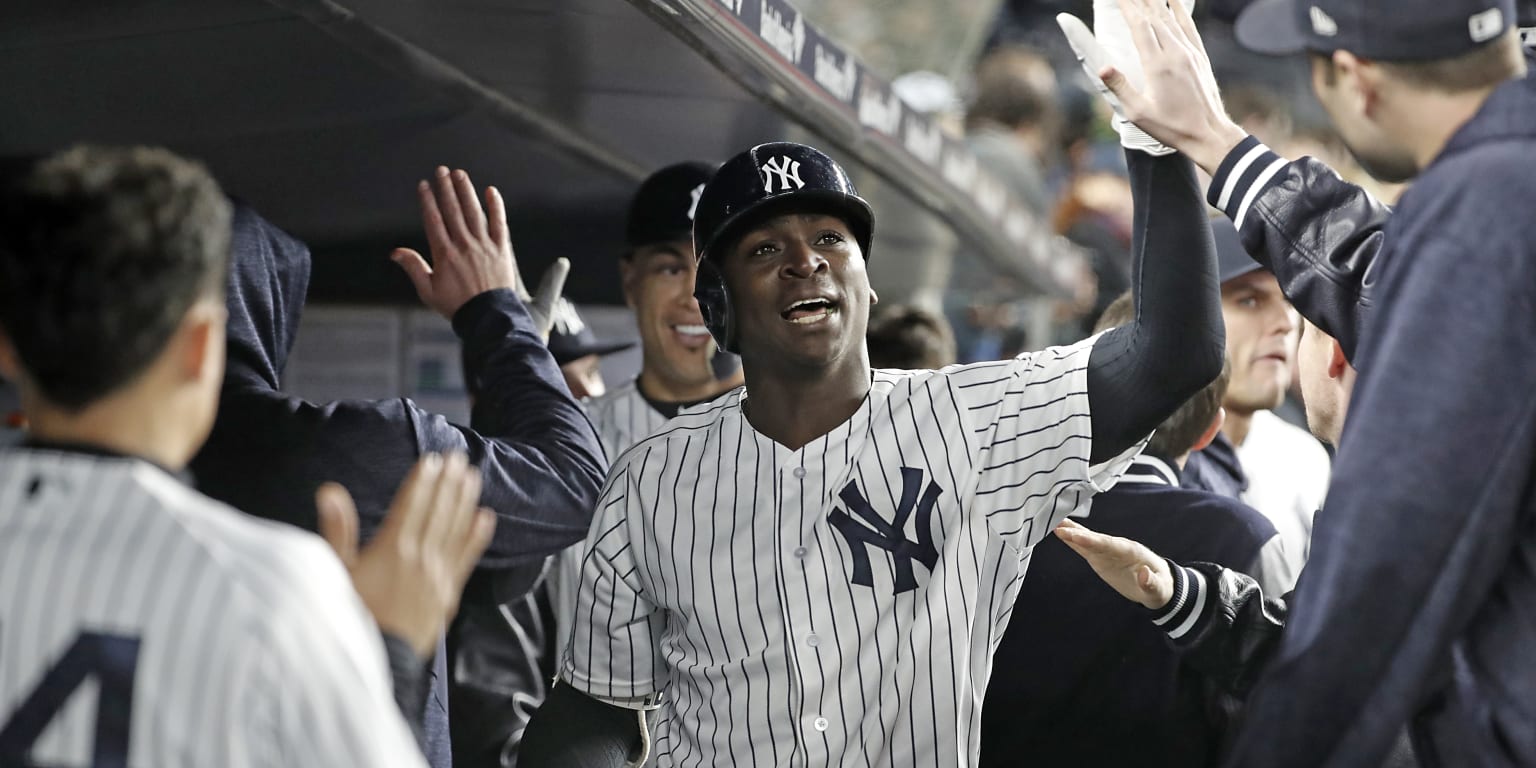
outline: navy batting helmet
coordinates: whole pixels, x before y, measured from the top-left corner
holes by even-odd
[[[720,348],[737,353],[731,301],[717,264],[741,235],[766,218],[788,212],[812,210],[831,214],[845,220],[866,259],[870,253],[874,217],[870,206],[857,193],[846,172],[835,161],[814,147],[791,142],[777,142],[758,145],[730,159],[715,172],[700,196],[694,220],[693,237],[699,262],[695,290],[706,323]]]

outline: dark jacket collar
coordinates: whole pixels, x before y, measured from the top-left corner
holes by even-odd
[[[1484,143],[1515,138],[1536,138],[1536,74],[1529,74],[1523,78],[1506,82],[1495,89],[1471,119],[1454,133],[1441,152],[1432,163],[1431,167],[1460,152]]]

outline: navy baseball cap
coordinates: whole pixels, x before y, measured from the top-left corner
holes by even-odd
[[[1266,268],[1251,257],[1244,247],[1232,222],[1224,217],[1211,220],[1211,228],[1216,247],[1219,282],[1223,284],[1233,279]]]
[[[694,214],[704,187],[714,173],[714,167],[703,163],[691,162],[669,166],[654,173],[641,184],[631,201],[626,224],[626,242],[631,249],[650,244],[691,240]]]
[[[570,302],[561,297],[553,311],[553,320],[547,346],[556,363],[561,366],[590,355],[603,356],[636,346],[634,341],[601,341],[585,323]]]
[[[1239,15],[1234,29],[1239,44],[1258,53],[1279,55],[1311,51],[1324,54],[1343,49],[1363,58],[1385,61],[1427,61],[1453,57],[1473,50],[1500,37],[1516,22],[1515,0],[1256,0]]]

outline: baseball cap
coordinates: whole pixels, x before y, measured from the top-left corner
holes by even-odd
[[[1223,284],[1231,280],[1265,268],[1261,264],[1254,260],[1245,249],[1233,224],[1226,217],[1211,220],[1211,228],[1216,245],[1219,282]]]
[[[714,167],[697,161],[667,166],[648,177],[637,190],[629,206],[626,228],[626,243],[632,248],[655,243],[689,240],[692,235],[693,218],[700,195],[714,171]]]
[[[1239,15],[1234,29],[1238,43],[1258,53],[1279,55],[1310,51],[1322,53],[1345,50],[1364,58],[1386,61],[1425,61],[1448,58],[1471,51],[1501,36],[1516,21],[1515,0],[1256,0]]]
[[[547,346],[558,365],[564,365],[590,355],[603,356],[636,346],[634,341],[601,341],[583,321],[573,305],[562,297],[556,304],[553,313],[553,321]]]

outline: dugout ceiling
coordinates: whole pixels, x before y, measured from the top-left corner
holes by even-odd
[[[619,248],[624,203],[635,182],[652,168],[687,159],[720,160],[756,142],[788,138],[819,144],[847,163],[882,220],[876,244],[891,274],[929,281],[936,254],[960,244],[981,251],[1038,290],[1064,290],[1080,256],[1060,247],[1037,218],[1018,208],[955,140],[900,103],[889,88],[779,0],[206,0],[8,0],[0,6],[0,157],[44,153],[78,141],[161,144],[208,162],[225,187],[316,247],[315,297],[343,301],[411,301],[409,285],[385,259],[389,247],[420,239],[412,185],[439,163],[466,167],[480,184],[497,184],[508,197],[519,254],[533,273],[559,254],[576,262],[569,293],[580,302],[619,302],[612,262]]]

